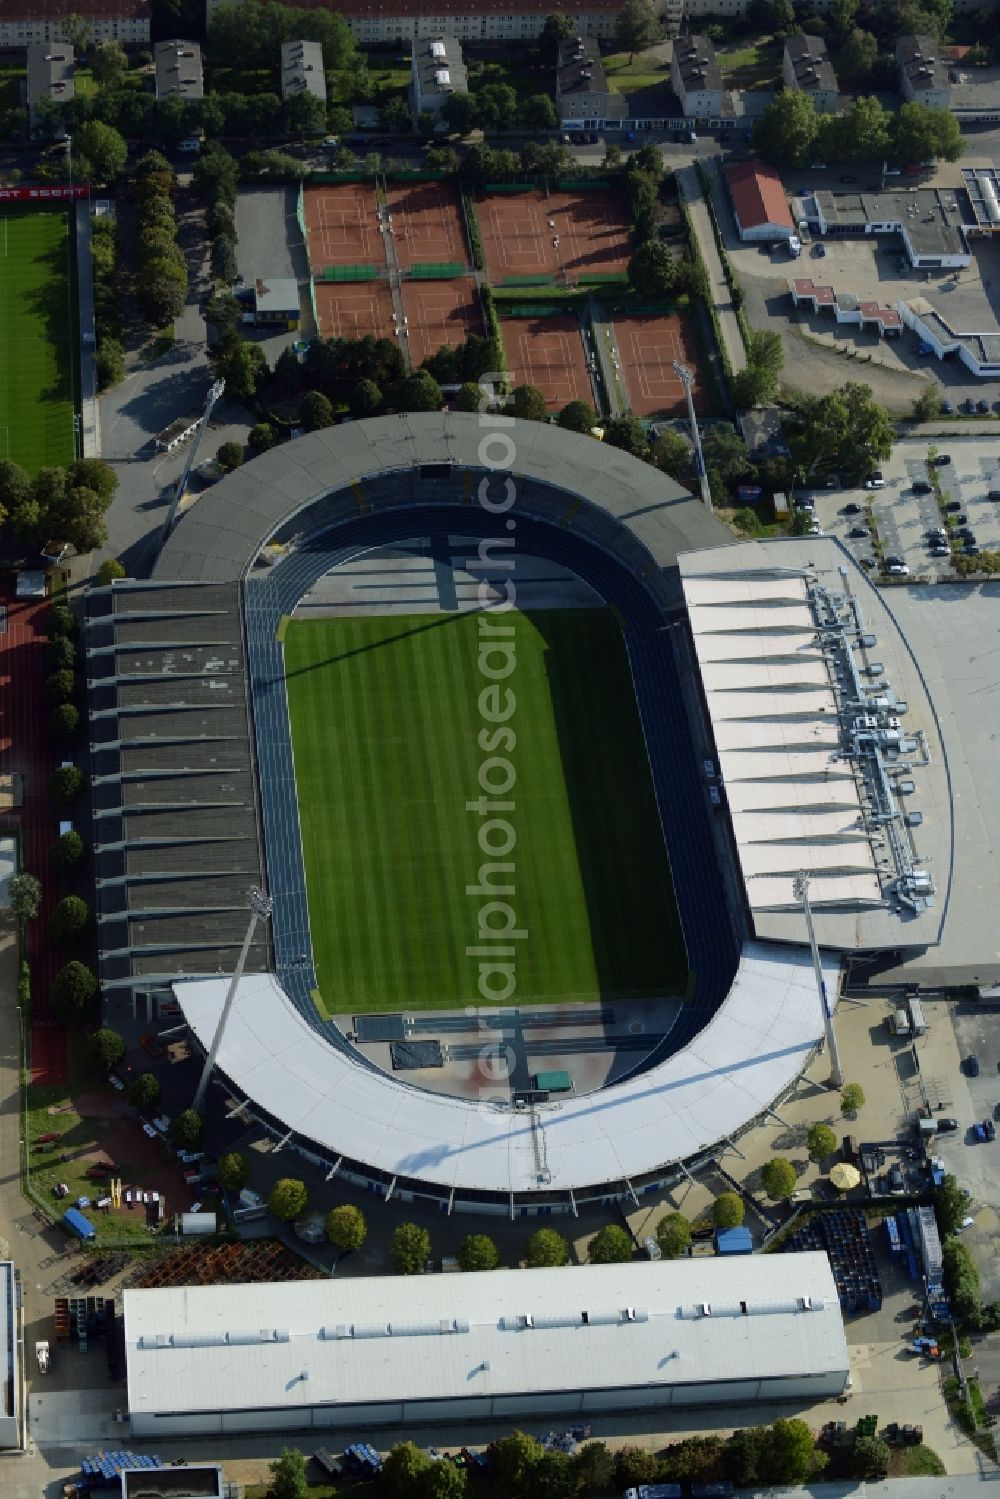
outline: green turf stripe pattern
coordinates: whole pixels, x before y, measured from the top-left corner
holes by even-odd
[[[74,458],[73,411],[71,381],[76,318],[69,256],[73,254],[67,210],[5,207],[0,210],[0,459],[17,462],[33,474],[43,467],[68,465]]]
[[[468,614],[291,620],[284,637],[285,662],[317,982],[329,1013],[424,1010],[482,1004],[477,959],[468,955],[485,898],[467,894],[487,859],[478,844],[483,818],[465,805],[480,797],[479,768],[491,753],[513,765],[515,811],[501,814],[515,830],[513,909],[527,936],[516,943],[516,991],[506,1004],[638,999],[686,993],[684,950],[627,658],[618,624],[607,610],[560,610],[483,616]],[[504,685],[515,693],[514,743],[482,744],[481,734],[499,732],[481,716],[480,694],[491,685],[480,669],[481,621],[511,624],[515,665]]]

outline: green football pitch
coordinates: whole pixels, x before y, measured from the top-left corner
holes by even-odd
[[[69,219],[67,210],[0,208],[0,458],[17,462],[32,474],[42,467],[67,465],[74,459],[73,376],[77,354],[75,343],[76,293]]]
[[[639,718],[620,629],[610,612],[567,609],[545,612],[337,618],[289,623],[283,644],[313,947],[321,1005],[329,1014],[442,1009],[485,1003],[478,985],[478,922],[488,896],[469,894],[488,858],[479,846],[486,815],[466,805],[481,797],[480,768],[489,757],[510,762],[487,771],[499,788],[513,771],[517,780],[501,800],[515,804],[496,816],[509,824],[516,842],[510,853],[500,852],[511,831],[492,830],[494,859],[514,863],[514,895],[504,896],[525,936],[515,939],[515,992],[505,1004],[636,999],[685,994],[686,960]],[[479,668],[480,621],[513,625],[514,668],[505,682],[517,703],[507,724],[517,741],[480,744],[480,736],[501,732],[482,717],[480,694],[491,685]],[[486,699],[486,711],[503,714],[511,703]]]

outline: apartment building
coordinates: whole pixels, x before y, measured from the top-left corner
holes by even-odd
[[[695,34],[677,38],[674,43],[671,67],[672,83],[686,118],[708,119],[720,116],[724,110],[725,94],[721,72],[712,43],[703,36]]]
[[[203,71],[200,45],[192,41],[175,39],[158,43],[154,51],[156,96],[158,104],[168,98],[179,97],[188,100],[200,100],[204,93]]]
[[[0,10],[0,48],[26,48],[31,44],[66,43],[64,22],[71,15],[88,24],[90,41],[95,44],[116,40],[126,46],[149,45],[151,0],[72,0],[3,0]]]
[[[627,106],[625,97],[610,90],[597,41],[592,39],[572,38],[559,43],[556,73],[556,104],[560,125],[572,128],[599,128],[606,121],[619,121],[625,118]]]
[[[454,36],[439,35],[435,38],[417,43],[414,47],[412,57],[412,94],[414,115],[419,116],[423,111],[438,115],[448,99],[456,93],[468,94],[468,79],[461,44]]]
[[[930,107],[948,108],[950,104],[950,85],[947,69],[941,57],[936,39],[929,35],[907,35],[899,38],[896,45],[896,57],[901,91],[906,99]]]
[[[786,88],[802,92],[810,97],[818,113],[832,114],[837,112],[839,101],[839,88],[823,37],[798,34],[787,38],[784,46],[782,72]]]
[[[498,8],[488,0],[389,0],[295,0],[299,9],[328,9],[342,15],[361,46],[432,39],[444,33],[462,41],[532,41],[541,35],[547,16],[553,12],[553,0],[513,0],[512,4]],[[555,8],[573,18],[580,36],[611,39],[624,0],[566,0]],[[228,0],[206,0],[207,20]]]
[[[311,94],[325,104],[327,99],[327,89],[322,47],[320,43],[313,41],[296,40],[283,43],[281,50],[281,89],[283,101],[304,93]]]
[[[28,45],[26,95],[30,125],[33,130],[37,122],[37,109],[40,102],[46,99],[56,105],[65,105],[75,96],[75,75],[74,48],[68,43],[47,43],[33,42]]]

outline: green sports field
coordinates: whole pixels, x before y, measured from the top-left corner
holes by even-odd
[[[73,372],[77,355],[75,340],[76,294],[68,211],[7,206],[0,209],[0,458],[18,462],[32,474],[42,467],[67,465],[74,459],[73,398]]]
[[[526,936],[516,941],[516,992],[506,1003],[586,1001],[683,995],[687,976],[683,945],[632,684],[619,627],[610,612],[571,609],[527,614],[335,618],[290,623],[285,637],[285,664],[314,953],[322,1005],[330,1013],[456,1008],[485,1002],[478,988],[477,926],[486,897],[466,893],[478,884],[482,814],[466,806],[480,797],[479,768],[490,756],[509,761],[517,775],[502,816],[514,829],[513,861],[515,894],[506,898]],[[480,745],[480,735],[501,732],[482,717],[480,695],[490,684],[479,667],[480,620],[513,625],[514,667],[502,685],[515,694],[516,708],[504,727],[513,729],[517,742]],[[505,713],[510,701],[486,701],[487,712]]]

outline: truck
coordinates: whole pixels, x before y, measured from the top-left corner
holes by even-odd
[[[67,1209],[62,1218],[62,1223],[68,1231],[84,1242],[93,1242],[96,1238],[96,1230],[94,1226],[76,1207]]]
[[[41,1340],[35,1342],[35,1352],[39,1373],[43,1375],[48,1373],[50,1369],[50,1346],[47,1340]]]

